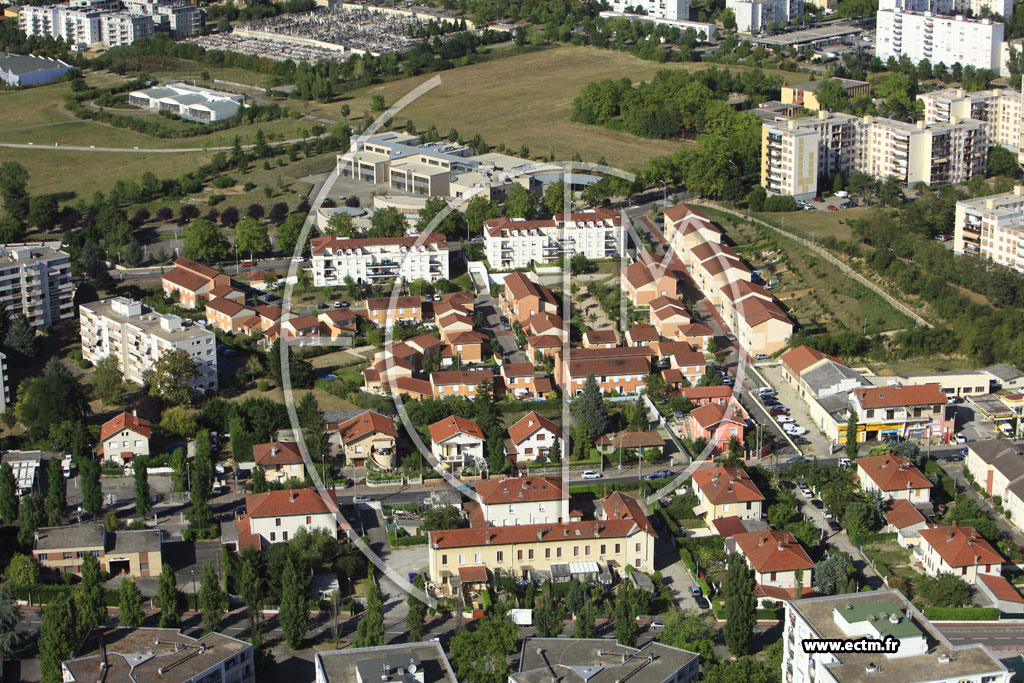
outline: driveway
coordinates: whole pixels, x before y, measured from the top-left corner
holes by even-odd
[[[658,537],[655,543],[655,569],[661,572],[665,589],[670,593],[677,608],[705,611],[690,594],[689,587],[698,584],[681,560],[673,539],[667,542]]]
[[[807,429],[807,433],[802,437],[811,443],[801,445],[804,454],[809,457],[827,457],[831,455],[830,443],[820,431],[811,418],[809,409],[806,402],[800,397],[790,384],[783,379],[780,365],[758,365],[757,370],[767,379],[769,383],[776,391],[779,402],[791,410],[791,416],[797,424]],[[778,425],[777,419],[771,418],[772,422]]]

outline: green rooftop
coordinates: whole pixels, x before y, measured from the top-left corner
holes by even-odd
[[[920,629],[907,616],[899,604],[893,601],[880,600],[875,602],[856,602],[844,604],[835,608],[836,612],[848,623],[853,624],[867,621],[882,636],[891,636],[895,638],[904,638],[922,635]],[[895,614],[898,618],[898,622],[894,623],[890,620],[890,616]]]

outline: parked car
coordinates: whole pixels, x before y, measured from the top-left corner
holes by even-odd
[[[820,510],[823,509],[824,505],[822,501],[818,499],[812,499],[810,502],[815,508]]]
[[[353,497],[353,503],[358,504],[371,502],[375,499],[371,496],[365,495],[357,495]]]
[[[827,508],[823,510],[823,516],[825,520],[829,520],[833,519],[833,516],[830,511]]]
[[[793,425],[788,424],[784,426],[784,430],[791,436],[804,436],[807,432],[806,428],[798,425],[793,424]]]
[[[802,496],[809,499],[814,497],[812,493],[809,489],[805,488],[804,487],[801,491]]]
[[[838,211],[838,209],[835,205],[831,205],[831,204],[827,206],[827,209],[830,211]]]
[[[785,461],[786,464],[790,464],[798,462],[805,462],[807,458],[800,456],[796,456],[790,458]]]
[[[591,470],[587,470],[581,473],[581,478],[586,480],[595,479],[599,479],[603,477],[601,473]]]
[[[769,354],[759,353],[755,355],[755,360],[761,361],[768,360],[772,357]]]
[[[655,620],[650,623],[650,629],[657,630],[664,629],[666,626],[664,622],[660,620]]]
[[[947,240],[946,236],[944,234],[940,234],[935,237],[935,241],[940,242],[946,242]]]
[[[962,433],[957,433],[954,437],[954,441],[958,444],[966,444],[967,440],[966,436]]]
[[[335,309],[339,309],[342,308],[342,302],[340,301],[336,301],[332,304]]]
[[[728,333],[725,335],[727,340],[732,341],[736,341],[736,336],[732,333]]]
[[[775,405],[769,409],[769,413],[773,416],[784,416],[789,415],[790,411],[783,406],[779,405]]]
[[[824,199],[820,196],[815,196],[813,199],[814,202],[820,202],[818,203],[824,202]]]
[[[837,532],[841,530],[839,523],[834,520],[829,520],[828,523],[830,529]]]
[[[696,585],[691,585],[689,588],[689,592],[692,597],[697,598],[702,597],[702,590],[700,586]]]
[[[777,422],[781,424],[785,424],[794,422],[793,418],[787,415],[780,415],[776,417]]]
[[[762,396],[769,395],[773,395],[777,392],[771,387],[761,387],[757,389],[757,393]]]
[[[795,489],[797,486],[794,482],[786,480],[784,480],[781,482],[784,487],[788,489]]]

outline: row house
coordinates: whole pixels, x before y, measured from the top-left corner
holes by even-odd
[[[690,400],[694,406],[699,407],[709,403],[713,403],[725,407],[733,397],[733,389],[724,385],[717,386],[694,386],[683,388],[679,392],[681,396]]]
[[[906,499],[892,499],[885,502],[885,510],[884,514],[886,523],[884,533],[897,533],[897,543],[902,547],[910,549],[921,541],[920,531],[928,526],[928,522],[919,509]]]
[[[211,300],[206,304],[205,309],[206,320],[212,327],[228,334],[244,333],[249,330],[254,313],[252,309],[234,299],[222,297]]]
[[[953,421],[946,418],[946,397],[938,383],[912,386],[893,385],[882,387],[859,388],[849,394],[850,410],[855,413],[858,424],[858,441],[881,440],[890,436],[910,438],[942,437],[952,433]],[[846,430],[840,425],[844,435]]]
[[[387,385],[388,392],[395,396],[404,396],[410,399],[419,400],[426,398],[433,398],[433,389],[431,383],[427,380],[423,380],[405,376],[397,378],[392,382]]]
[[[480,468],[485,467],[486,441],[484,433],[476,422],[456,416],[450,416],[429,426],[432,445],[430,450],[434,458],[441,467],[457,469],[473,466]]]
[[[861,489],[870,494],[878,494],[884,499],[903,499],[915,504],[927,504],[930,500],[930,492],[934,484],[915,466],[904,456],[893,454],[885,454],[880,456],[864,457],[856,459],[858,477]]]
[[[486,369],[461,371],[459,370],[437,371],[430,373],[430,382],[433,388],[434,398],[444,398],[450,396],[459,396],[471,399],[476,396],[477,388],[480,383],[485,381],[494,382],[494,375],[492,370]]]
[[[277,441],[269,443],[257,444],[253,445],[253,456],[255,464],[262,467],[267,481],[283,484],[291,479],[304,481],[306,472],[304,459],[298,443],[290,441]]]
[[[347,277],[356,282],[374,285],[385,285],[401,277],[403,281],[409,282],[420,279],[430,282],[450,279],[449,246],[444,236],[438,233],[428,233],[415,236],[367,238],[344,238],[328,236],[313,237],[311,241],[311,257],[314,287],[343,287]]]
[[[599,453],[608,457],[618,455],[622,459],[629,461],[634,455],[638,457],[652,449],[657,450],[659,457],[663,453],[665,443],[663,438],[657,431],[649,430],[642,431],[625,431],[609,434],[605,434],[595,440],[594,444]]]
[[[716,307],[719,311],[724,322],[734,331],[740,325],[740,316],[737,308],[741,302],[749,298],[759,300],[766,305],[773,303],[774,299],[761,285],[745,280],[740,280],[729,283],[721,289],[719,301]]]
[[[700,208],[681,203],[677,204],[664,210],[664,237],[671,247],[678,252],[674,241],[682,238],[681,232],[687,227],[698,228],[704,228],[717,232],[710,218]]]
[[[455,310],[449,310],[435,319],[438,330],[442,340],[449,344],[449,339],[452,335],[474,331],[474,320],[468,315]]]
[[[282,342],[294,347],[316,346],[320,344],[320,338],[323,331],[321,322],[317,316],[311,315],[305,315],[286,319],[279,324],[279,336]]]
[[[661,337],[657,328],[647,325],[638,325],[627,330],[625,336],[626,346],[636,347],[641,346],[647,346],[652,347],[660,341]]]
[[[130,413],[123,412],[101,425],[100,434],[101,453],[104,460],[122,465],[138,456],[148,456],[150,451],[151,423]]]
[[[639,307],[647,306],[653,300],[661,296],[676,297],[680,279],[672,266],[671,251],[666,259],[661,261],[652,253],[647,251],[639,251],[636,261],[621,270],[620,286],[624,294],[633,305]]]
[[[604,330],[591,330],[586,331],[583,336],[583,348],[615,348],[618,344],[618,338],[617,333],[614,329]]]
[[[545,459],[549,456],[551,449],[556,441],[562,438],[562,432],[555,423],[534,411],[533,410],[508,428],[509,438],[505,440],[505,452],[514,464],[521,465]]]
[[[245,501],[246,513],[235,518],[235,525],[237,537],[235,550],[239,552],[247,548],[264,549],[275,543],[286,542],[294,538],[299,529],[327,531],[333,539],[338,537],[340,515],[336,496],[333,491],[318,491],[314,489],[283,489],[264,493],[248,495]]]
[[[694,492],[700,502],[693,510],[699,515],[705,515],[705,521],[710,525],[713,520],[728,517],[738,517],[744,520],[760,520],[762,516],[762,506],[765,498],[743,467],[725,467],[719,465],[694,471],[692,477]]]
[[[505,363],[500,366],[500,372],[506,393],[517,399],[528,399],[537,397],[536,377],[534,367],[531,363]]]
[[[488,525],[495,527],[516,526],[526,524],[542,524],[559,523],[571,521],[567,516],[570,499],[569,490],[560,477],[523,476],[519,477],[501,477],[480,481],[476,486],[483,521]]]
[[[353,310],[346,308],[334,309],[320,313],[317,317],[321,325],[321,334],[333,341],[343,337],[347,338],[352,337],[358,332],[358,321],[359,317]]]
[[[333,443],[338,446],[338,452],[344,455],[347,463],[354,466],[365,466],[368,461],[385,470],[391,470],[397,466],[397,454],[396,445],[398,433],[394,421],[391,417],[368,410],[356,416],[338,423],[328,423],[327,430]]]
[[[372,297],[367,299],[367,311],[368,319],[378,327],[389,328],[396,322],[407,323],[420,323],[423,319],[423,304],[420,296],[399,296],[397,297]]]
[[[567,214],[559,213],[547,219],[527,220],[519,218],[502,217],[486,220],[483,224],[484,247],[488,262],[497,269],[506,270],[529,267],[533,264],[552,264],[563,258],[567,262],[575,254],[581,253],[594,260],[616,257],[623,252],[624,232],[622,221],[618,212],[610,209],[593,208]]]
[[[754,573],[756,596],[783,601],[803,597],[802,593],[813,593],[813,562],[801,544],[788,530],[768,530],[746,533],[739,533],[726,540],[726,548],[739,554]]]
[[[230,276],[209,266],[189,259],[179,258],[174,261],[174,267],[161,276],[161,285],[165,298],[176,298],[181,305],[186,308],[196,308],[199,304],[211,299],[211,290],[217,287],[230,287]]]
[[[537,336],[528,336],[525,350],[529,359],[531,362],[544,361],[548,359],[557,359],[562,353],[563,349],[566,345],[568,341],[556,335],[539,335]]]
[[[443,357],[452,358],[457,355],[461,361],[467,363],[481,363],[490,351],[490,337],[483,333],[473,330],[454,333],[448,336],[447,341],[442,353]]]
[[[767,302],[754,298],[748,298],[737,304],[737,325],[734,332],[740,344],[750,355],[765,354],[770,355],[782,350],[787,346],[792,335],[794,325],[791,319],[774,301]]]
[[[554,313],[546,311],[532,316],[522,323],[523,332],[531,336],[556,336],[563,340],[567,340],[569,336],[568,328],[561,317]]]
[[[618,358],[572,359],[563,361],[564,390],[567,395],[574,396],[582,393],[589,376],[593,375],[602,393],[616,393],[620,395],[633,395],[641,393],[646,387],[646,378],[651,370],[649,357],[616,357]]]
[[[714,403],[708,403],[693,410],[684,417],[681,427],[683,433],[691,439],[696,440],[701,439],[712,445],[712,453],[722,453],[728,451],[732,439],[737,439],[744,445],[747,422],[747,413],[739,402],[734,399],[724,406]]]
[[[668,339],[678,339],[682,327],[690,324],[692,320],[687,309],[682,301],[673,297],[661,296],[650,301],[649,321],[661,337]]]
[[[688,381],[691,386],[696,386],[706,371],[707,363],[704,353],[695,349],[689,344],[685,342],[663,342],[659,344],[659,349],[663,357],[670,360],[670,369],[676,370],[680,375]]]
[[[716,308],[721,306],[721,290],[732,282],[741,281],[749,281],[752,277],[752,272],[729,247],[706,243],[696,248],[691,252],[694,256],[693,267],[690,272],[694,282]]]
[[[504,288],[500,298],[499,303],[502,313],[508,320],[518,322],[522,325],[526,320],[539,313],[548,312],[558,314],[558,303],[549,289],[532,281],[523,272],[514,272],[504,277]]]

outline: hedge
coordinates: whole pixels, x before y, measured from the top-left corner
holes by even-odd
[[[423,545],[428,544],[428,535],[425,534],[416,536],[397,536],[394,531],[389,531],[388,536],[389,544],[393,547],[399,547]]]
[[[926,607],[923,611],[924,616],[933,621],[997,621],[1000,617],[1000,610],[996,608],[970,607],[966,608],[952,608]]]
[[[897,542],[897,534],[893,533],[874,533],[868,532],[857,535],[857,539],[862,546],[867,544],[891,542]]]
[[[642,487],[647,482],[632,480],[627,482],[613,482],[603,483],[599,482],[591,483],[570,485],[569,490],[570,495],[576,495],[589,493],[598,496],[604,495],[605,491],[609,493],[616,491],[632,491]]]
[[[30,588],[27,586],[8,583],[12,594],[15,599],[27,601],[31,592],[32,603],[36,605],[51,603],[59,594],[71,594],[76,587],[62,584],[38,584]],[[118,589],[103,588],[105,606],[118,606],[120,594]]]

